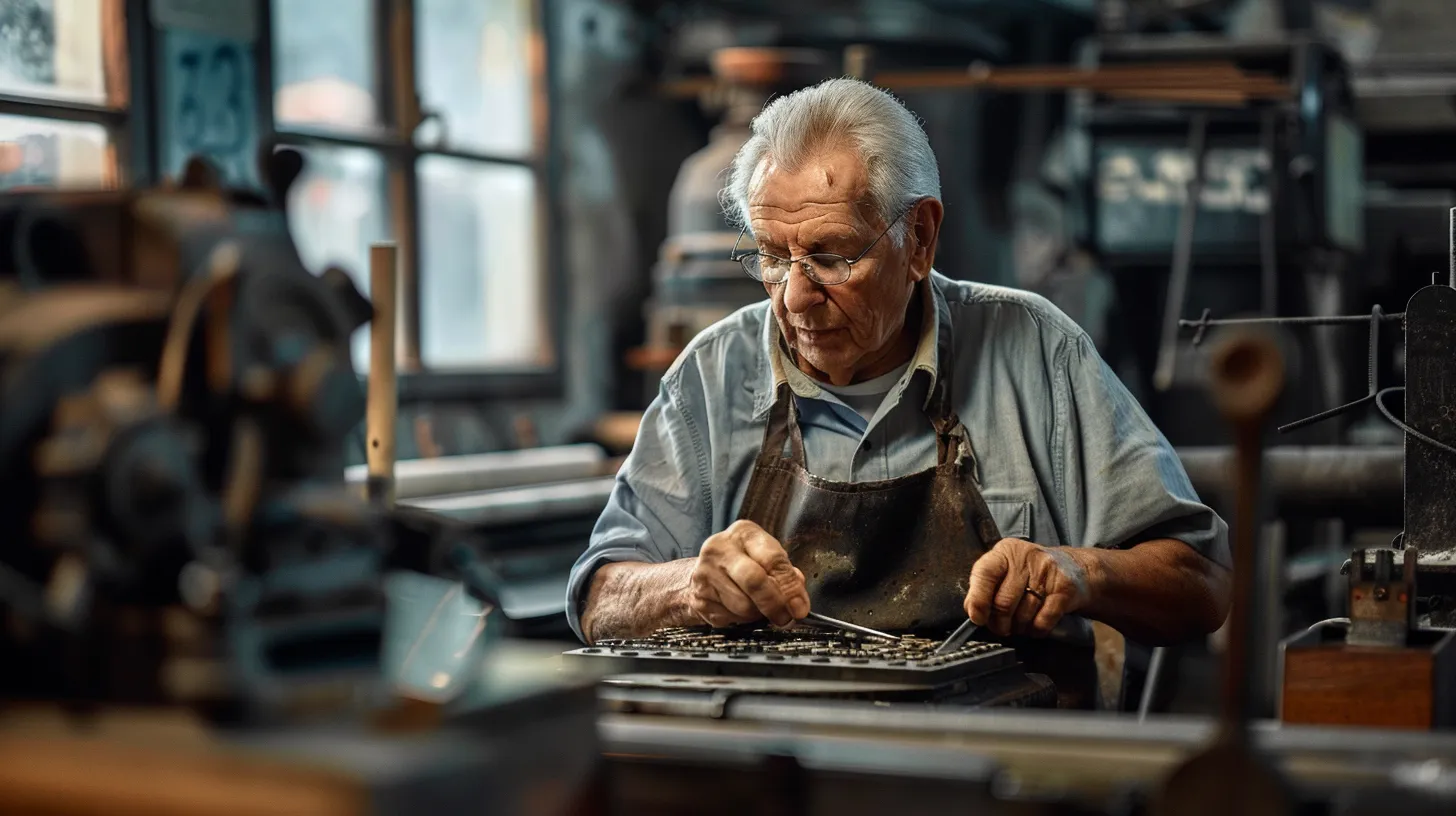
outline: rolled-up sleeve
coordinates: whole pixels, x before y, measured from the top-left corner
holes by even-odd
[[[1058,347],[1051,368],[1057,375],[1056,433],[1063,456],[1060,477],[1068,543],[1105,547],[1123,547],[1154,539],[1179,539],[1213,561],[1226,566],[1231,564],[1226,523],[1198,498],[1174,449],[1099,355],[1085,334],[1071,335]]]
[[[572,568],[568,585],[567,612],[569,623],[578,638],[582,638],[580,618],[594,572],[605,563],[631,561],[660,563],[694,553],[707,533],[711,501],[707,481],[708,454],[704,439],[705,411],[700,391],[683,385],[693,381],[691,361],[682,360],[666,376],[658,396],[645,412],[634,446],[619,472],[610,498],[592,533],[588,547]]]

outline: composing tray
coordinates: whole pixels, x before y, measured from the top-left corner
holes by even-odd
[[[698,674],[930,686],[944,685],[1017,665],[1015,651],[998,643],[972,642],[946,655],[932,654],[941,642],[907,635],[894,642],[857,634],[808,628],[715,630],[704,627],[665,629],[643,638],[601,641],[593,646],[565,653],[572,659],[614,659],[630,666],[630,671],[669,674]]]

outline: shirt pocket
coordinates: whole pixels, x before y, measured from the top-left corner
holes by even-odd
[[[1002,537],[1032,540],[1033,532],[1033,504],[1029,501],[1013,499],[986,499],[986,505]]]

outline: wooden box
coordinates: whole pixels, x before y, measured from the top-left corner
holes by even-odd
[[[1456,630],[1413,630],[1404,647],[1353,646],[1345,644],[1345,623],[1324,624],[1290,638],[1282,644],[1282,687],[1280,697],[1280,718],[1284,723],[1341,726],[1363,726],[1400,729],[1425,730],[1456,727],[1456,645]]]

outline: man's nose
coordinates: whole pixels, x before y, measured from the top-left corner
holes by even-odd
[[[802,262],[791,264],[788,274],[782,285],[784,289],[784,305],[788,312],[795,313],[803,313],[824,301],[825,297],[824,287],[810,278],[806,273]]]

